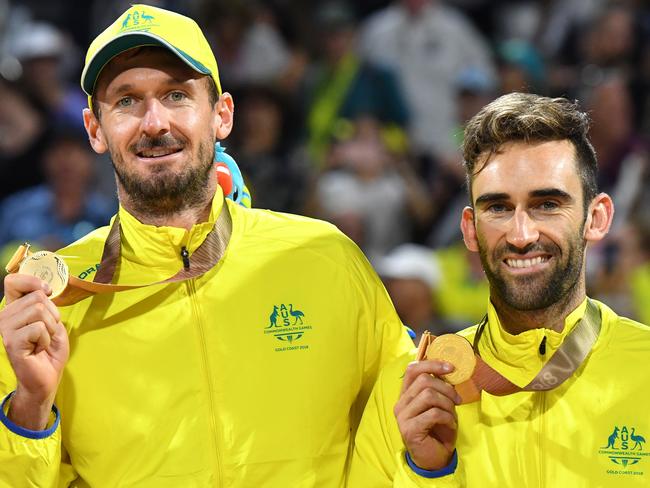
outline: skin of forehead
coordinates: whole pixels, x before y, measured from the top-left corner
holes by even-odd
[[[479,193],[495,192],[513,194],[523,189],[530,190],[538,188],[559,188],[566,183],[572,187],[571,181],[577,184],[577,188],[560,188],[571,194],[578,192],[574,197],[579,198],[581,181],[578,173],[574,147],[569,140],[549,141],[537,143],[513,142],[504,144],[497,153],[492,156],[473,179],[473,194],[475,199],[481,195],[477,193],[478,185],[482,185]],[[511,178],[513,171],[521,177],[516,179],[516,186]],[[506,172],[507,182],[502,177],[502,172]],[[571,178],[566,178],[567,173],[571,174]],[[550,159],[553,164],[546,164]]]

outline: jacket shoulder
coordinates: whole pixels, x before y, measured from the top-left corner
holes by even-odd
[[[645,358],[646,351],[650,349],[650,326],[619,315],[606,305],[601,302],[594,300],[600,309],[602,317],[602,327],[601,331],[604,340],[601,343],[605,350],[611,353],[616,351],[634,354],[638,352]]]
[[[292,248],[309,249],[314,252],[334,251],[338,249],[344,252],[360,252],[353,242],[332,224],[318,219],[291,214],[259,209],[248,209],[240,207],[233,212],[234,226],[241,225],[240,234],[244,243],[259,245],[263,240],[270,244]]]

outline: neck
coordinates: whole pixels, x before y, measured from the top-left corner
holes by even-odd
[[[196,224],[207,221],[209,217],[216,188],[216,177],[214,181],[210,180],[204,196],[196,204],[181,208],[175,211],[156,214],[142,209],[124,190],[118,182],[118,197],[121,205],[133,216],[141,223],[158,227],[165,226],[182,228],[189,230]]]
[[[499,296],[491,292],[490,298],[499,318],[500,323],[503,329],[512,335],[516,335],[529,330],[540,328],[544,328],[551,329],[557,332],[563,332],[566,317],[584,301],[586,294],[584,282],[584,278],[577,283],[575,287],[566,294],[564,298],[545,308],[534,310],[518,310],[503,302]]]

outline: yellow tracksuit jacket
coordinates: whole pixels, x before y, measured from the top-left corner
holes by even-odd
[[[383,370],[366,408],[357,436],[350,477],[350,486],[357,488],[408,487],[533,488],[617,488],[650,486],[650,419],[650,328],[617,315],[603,304],[597,302],[602,314],[602,329],[592,351],[579,369],[566,381],[555,389],[544,392],[524,392],[498,397],[483,392],[480,402],[457,407],[459,430],[457,445],[458,466],[453,474],[429,479],[418,475],[408,466],[393,409],[399,395],[404,371],[409,361],[414,359],[415,351],[400,358]],[[525,385],[532,379],[583,315],[586,307],[586,301],[567,317],[563,333],[543,329],[531,330],[515,336],[505,332],[500,326],[494,308],[489,307],[488,324],[480,341],[480,353],[487,363],[516,384]],[[547,339],[545,356],[539,354],[539,345],[544,335]],[[462,332],[472,341],[476,326]]]
[[[25,438],[0,423],[0,487],[236,487],[344,487],[354,433],[380,367],[414,347],[379,280],[358,248],[329,224],[301,217],[243,208],[228,201],[234,227],[226,253],[217,266],[202,276],[187,281],[95,296],[60,310],[69,335],[71,353],[56,398],[61,424],[45,439]],[[182,268],[181,245],[192,253],[207,235],[224,203],[220,190],[215,198],[209,222],[194,226],[191,230],[143,225],[121,208],[122,240],[121,256],[114,283],[149,283],[170,277]],[[91,280],[99,262],[108,228],[101,228],[63,250],[73,274]],[[15,388],[15,377],[0,347],[0,393],[4,396]]]

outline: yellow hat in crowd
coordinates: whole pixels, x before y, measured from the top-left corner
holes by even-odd
[[[111,25],[94,39],[87,51],[85,63],[81,78],[81,87],[90,99],[101,71],[112,58],[129,49],[142,46],[159,46],[167,48],[190,67],[200,73],[211,76],[215,82],[218,93],[222,93],[216,60],[210,47],[200,28],[194,20],[174,12],[147,5],[136,4],[127,10]]]

